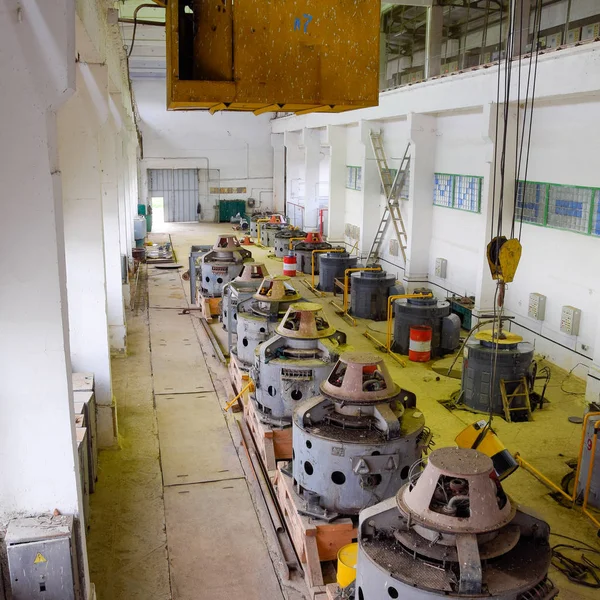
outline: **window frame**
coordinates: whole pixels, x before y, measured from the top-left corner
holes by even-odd
[[[548,182],[526,180],[518,180],[516,185],[523,184],[525,188],[527,184],[539,185],[545,187],[544,202],[544,215],[543,222],[539,223],[523,220],[524,224],[540,227],[569,232],[592,237],[600,238],[600,186],[586,186],[563,184]],[[590,192],[590,196],[589,213],[587,217],[587,227],[585,231],[554,225],[549,223],[550,199],[550,191],[552,187],[561,188],[582,189]],[[517,202],[517,211],[516,220],[520,223],[519,206]],[[598,217],[594,231],[594,217],[596,212],[598,212]]]
[[[434,175],[434,190],[433,205],[437,207],[446,208],[474,214],[481,214],[481,200],[484,176],[465,174],[435,172]],[[457,206],[458,178],[468,178],[476,180],[478,184],[477,189],[477,205],[475,210],[461,206]],[[449,177],[452,184],[452,205],[440,204],[436,203],[435,180],[437,176]]]

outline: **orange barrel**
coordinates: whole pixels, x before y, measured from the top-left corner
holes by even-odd
[[[409,360],[415,362],[428,362],[431,357],[432,327],[422,325],[410,327],[409,356]]]
[[[287,255],[289,256],[284,256],[283,261],[283,276],[295,277],[296,273],[297,265],[297,261],[295,255]]]

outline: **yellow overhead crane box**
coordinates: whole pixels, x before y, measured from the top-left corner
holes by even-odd
[[[207,109],[214,113],[221,110],[252,111],[256,114],[280,111],[300,113],[317,112],[338,112],[378,105],[380,41],[380,3],[373,0],[169,0],[166,10],[167,52],[167,101],[169,110]]]

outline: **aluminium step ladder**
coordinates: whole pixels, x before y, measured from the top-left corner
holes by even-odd
[[[512,422],[511,413],[516,412],[525,412],[528,421],[533,421],[530,398],[529,387],[526,376],[518,380],[500,380],[500,386],[506,422]],[[520,406],[513,406],[513,402],[518,398],[524,398],[524,403]],[[509,393],[506,387],[508,385],[513,385],[517,384],[513,391]]]
[[[400,250],[405,264],[406,262],[407,234],[397,198],[393,198],[394,190],[400,190],[404,184],[410,164],[410,142],[407,146],[399,168],[393,179],[388,164],[380,132],[371,131],[370,137],[381,181],[386,199],[386,206],[368,256],[367,263],[378,260],[380,248],[390,221],[393,223]]]

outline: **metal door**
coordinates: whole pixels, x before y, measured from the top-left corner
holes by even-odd
[[[198,169],[148,169],[148,176],[150,196],[162,196],[164,200],[164,222],[184,222],[197,221],[197,208],[199,200],[199,182]]]

